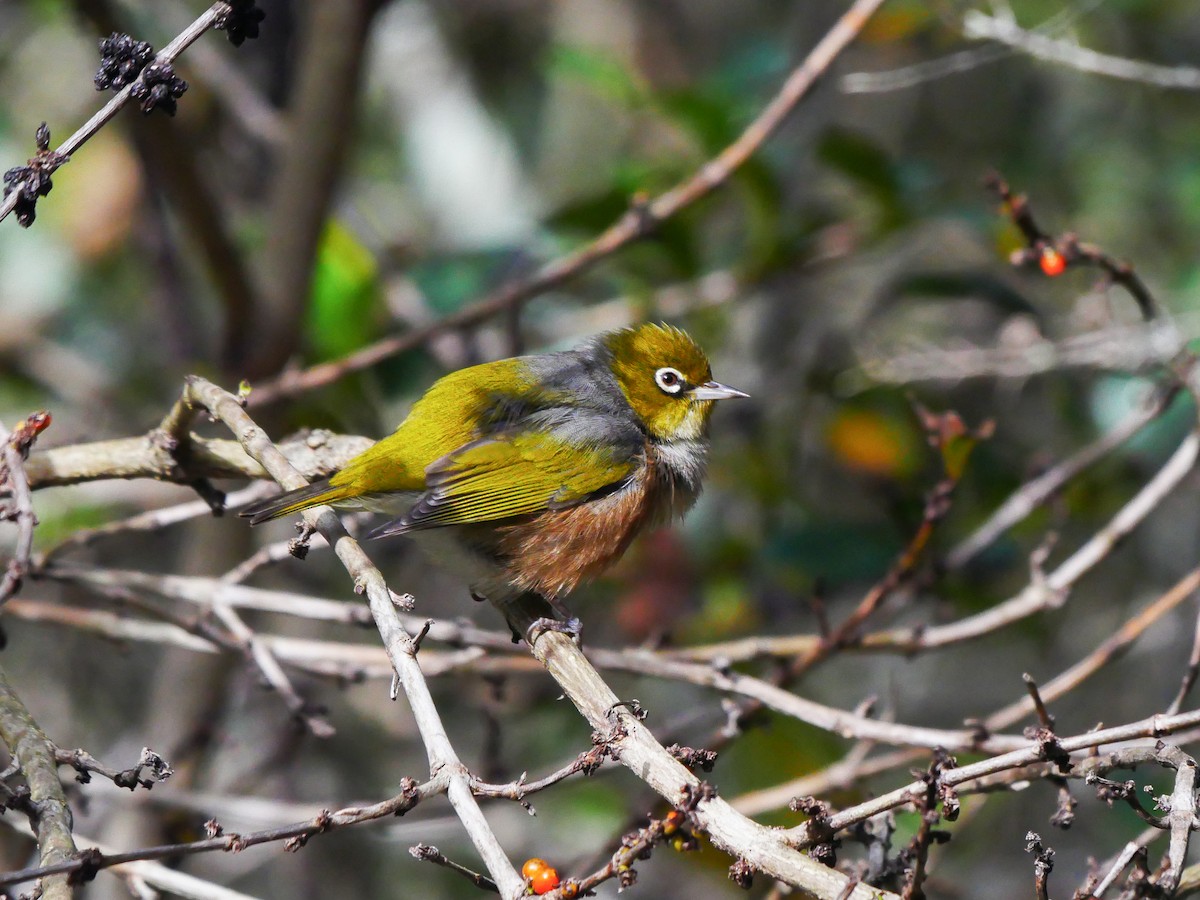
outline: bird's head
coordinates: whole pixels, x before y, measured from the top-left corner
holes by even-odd
[[[613,373],[624,397],[647,433],[659,441],[694,440],[704,435],[716,400],[749,396],[743,392],[712,380],[710,364],[703,351],[687,333],[675,327],[655,324],[644,324],[610,333],[601,337],[601,343],[610,353]]]

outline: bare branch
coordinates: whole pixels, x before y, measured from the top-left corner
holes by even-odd
[[[184,471],[169,449],[152,433],[142,437],[73,445],[35,452],[26,463],[25,469],[32,489],[116,478],[148,478],[184,484],[189,483],[197,477],[218,478],[238,477],[265,478],[267,472],[244,452],[236,441],[203,438],[193,434],[185,436],[189,446],[188,470]],[[307,477],[318,477],[336,469],[372,444],[369,439],[355,436],[338,436],[321,429],[280,443],[280,450]]]
[[[411,636],[405,630],[383,577],[327,506],[305,511],[303,518],[323,534],[353,579],[357,591],[365,593],[390,660],[403,687],[426,747],[432,772],[448,777],[447,796],[505,898],[515,898],[524,892],[524,883],[512,866],[480,810],[470,789],[469,774],[453,749],[420,668]],[[248,417],[239,399],[196,376],[189,378],[183,393],[183,403],[193,410],[205,409],[236,434],[245,450],[287,490],[307,483],[257,425]]]
[[[0,669],[0,737],[24,777],[28,791],[27,804],[22,804],[36,834],[40,864],[44,867],[68,866],[77,861],[77,850],[72,833],[72,815],[58,776],[54,745],[47,739]],[[42,897],[54,900],[69,900],[73,895],[68,879],[60,875],[44,879]],[[68,871],[58,867],[57,872]]]
[[[532,651],[596,731],[620,730],[624,734],[614,741],[619,751],[618,761],[635,773],[662,796],[675,803],[688,790],[698,789],[702,783],[664,749],[639,719],[630,714],[569,637],[555,632],[545,632],[536,639]],[[699,825],[718,847],[743,860],[754,869],[803,888],[814,896],[834,900],[842,894],[848,878],[794,851],[778,831],[763,827],[741,815],[723,799],[715,796],[697,803],[694,814]],[[508,609],[511,626],[523,632],[537,617],[537,608]],[[864,900],[881,895],[861,884],[850,896]]]

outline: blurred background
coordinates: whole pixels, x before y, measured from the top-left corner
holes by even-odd
[[[711,354],[715,377],[754,396],[716,411],[707,493],[682,526],[642,539],[611,575],[571,597],[595,645],[702,644],[755,634],[815,633],[814,595],[836,623],[885,572],[920,524],[926,495],[943,475],[911,405],[958,412],[971,427],[993,419],[996,434],[976,448],[914,591],[886,608],[877,623],[949,621],[1003,601],[1029,582],[1030,554],[1054,531],[1053,566],[1105,523],[1163,463],[1195,420],[1184,399],[965,566],[943,575],[935,564],[1023,482],[1126,420],[1160,379],[1138,356],[1138,334],[1082,361],[1054,345],[1139,321],[1133,302],[1083,269],[1052,279],[1008,265],[1022,239],[982,184],[992,168],[1025,193],[1048,232],[1073,231],[1134,266],[1186,337],[1195,333],[1200,301],[1200,93],[1088,73],[968,34],[993,14],[1059,43],[1175,68],[1200,60],[1200,23],[1192,3],[1153,1],[988,4],[889,1],[780,132],[722,188],[641,241],[511,313],[437,338],[333,384],[253,411],[275,439],[304,426],[381,437],[439,374],[477,361],[569,345],[592,333],[650,318],[685,326]],[[162,418],[193,371],[229,387],[331,359],[454,313],[599,234],[642,192],[654,196],[688,176],[738,136],[845,8],[839,3],[532,0],[266,3],[261,37],[236,49],[213,31],[178,61],[189,87],[174,118],[127,109],[59,171],[31,229],[0,224],[0,420],[10,427],[40,407],[55,417],[38,448],[143,434]],[[123,768],[147,745],[173,762],[176,778],[149,794],[96,783],[76,790],[78,832],[123,849],[196,836],[205,818],[247,831],[394,794],[402,776],[425,777],[425,756],[403,702],[388,703],[385,680],[354,684],[295,676],[339,730],[330,740],[303,735],[243,661],[6,617],[3,667],[50,737]],[[792,688],[843,709],[875,695],[878,716],[951,728],[1023,696],[1022,672],[1046,681],[1082,657],[1197,563],[1200,511],[1192,476],[1055,612],[926,656],[839,654]],[[23,164],[43,120],[58,144],[104,102],[92,87],[98,37],[121,29],[160,48],[203,8],[182,2],[5,0],[0,11],[0,169]],[[406,849],[421,840],[474,867],[474,854],[446,804],[433,801],[396,822],[320,837],[295,855],[270,847],[186,859],[185,869],[259,897],[474,896],[463,878],[412,859]],[[1083,790],[1072,830],[1051,829],[1055,789],[1037,784],[1024,792],[968,800],[951,843],[934,851],[929,896],[1007,898],[1031,891],[1025,832],[1038,830],[1058,852],[1054,882],[1064,896],[1143,827],[1128,808],[1110,809]],[[590,746],[588,728],[541,672],[501,677],[456,673],[432,681],[452,738],[470,768],[495,781],[545,774]],[[511,857],[547,856],[567,875],[590,871],[646,812],[665,808],[622,768],[535,795],[536,819],[511,802],[485,806]],[[1124,657],[1054,708],[1062,735],[1163,710],[1178,686],[1193,638],[1194,602],[1154,625]],[[101,541],[68,557],[86,565],[218,577],[291,528],[285,522],[254,531],[228,516]],[[845,755],[847,743],[779,716],[762,715],[724,749],[711,779],[728,798],[818,770]],[[37,492],[39,549],[89,527],[195,497],[188,489],[145,481],[109,481]],[[368,547],[394,589],[414,594],[419,614],[502,629],[500,617],[398,540]],[[703,746],[726,720],[719,696],[693,687],[612,673],[614,689],[645,704],[654,729]],[[738,896],[722,853],[661,850],[638,868],[640,896]],[[325,552],[271,566],[252,582],[355,602],[343,571]],[[260,613],[247,619],[261,631],[371,642],[373,632]],[[34,580],[20,600],[109,609],[111,599]],[[839,808],[911,780],[904,767],[828,796]],[[0,830],[0,868],[29,865],[30,843]],[[120,880],[102,874],[82,895],[128,896]],[[899,844],[915,831],[915,815],[898,814]],[[801,817],[780,809],[759,820],[794,824]]]

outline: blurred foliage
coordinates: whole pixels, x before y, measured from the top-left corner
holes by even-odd
[[[305,330],[311,345],[311,355],[315,362],[344,356],[379,336],[380,326],[381,287],[377,264],[373,253],[359,241],[353,233],[335,220],[326,227],[315,261],[312,293]]]
[[[888,568],[919,526],[927,494],[950,467],[961,479],[910,603],[885,607],[880,622],[939,622],[996,604],[1028,583],[1030,553],[1055,532],[1053,566],[1125,504],[1178,444],[1196,414],[1185,399],[960,571],[938,580],[935,563],[1024,481],[1123,421],[1157,373],[1069,369],[1002,378],[947,372],[901,384],[871,381],[862,363],[924,348],[992,348],[1033,336],[1056,340],[1136,318],[1132,302],[1079,270],[1052,281],[1007,265],[1021,238],[981,185],[992,167],[1028,196],[1044,229],[1075,232],[1135,267],[1190,335],[1199,309],[1200,94],[1100,78],[1013,53],[893,91],[845,93],[843,75],[897,70],[981,46],[961,37],[962,6],[892,0],[782,130],[719,191],[513,317],[459,332],[262,415],[273,436],[307,424],[382,435],[439,373],[475,361],[574,341],[636,318],[666,318],[688,327],[710,351],[717,378],[750,391],[754,400],[717,412],[708,493],[677,532],[644,539],[608,578],[572,597],[597,645],[816,631],[815,593],[837,622]],[[296,364],[326,361],[454,312],[592,238],[630,209],[693,173],[739,135],[845,5],[840,3],[591,4],[577,0],[414,0],[385,5],[373,24],[357,128],[314,259]],[[146,165],[147,136],[174,131],[219,207],[231,243],[253,272],[263,250],[279,153],[228,112],[237,99],[194,53],[179,66],[193,86],[175,119],[124,114],[59,172],[31,230],[0,224],[0,421],[10,424],[43,406],[55,414],[42,446],[141,434],[158,423],[192,370],[235,386],[245,373],[223,361],[223,328],[231,314],[191,213],[167,189],[175,175]],[[4,663],[51,735],[124,765],[131,747],[153,745],[183,771],[179,791],[240,793],[331,805],[384,796],[425,764],[403,708],[385,703],[381,685],[303,685],[334,712],[340,736],[324,744],[294,739],[283,707],[239,664],[11,621]],[[1080,588],[1069,607],[965,648],[915,660],[847,654],[829,661],[794,687],[807,696],[848,709],[874,694],[883,713],[921,724],[956,725],[1022,696],[1021,672],[1052,678],[1197,562],[1200,531],[1193,483],[1186,484]],[[295,857],[264,851],[188,863],[207,876],[268,896],[393,895],[401,883],[430,898],[473,896],[459,878],[410,861],[400,848],[428,838],[457,859],[473,858],[443,805],[429,804],[390,829],[320,838]],[[17,166],[32,152],[32,131],[45,119],[58,143],[103,101],[90,90],[96,34],[71,3],[0,3],[0,157]],[[586,729],[539,674],[502,681],[451,675],[438,684],[453,739],[472,766],[491,765],[496,779],[546,772],[590,746]],[[657,802],[619,771],[532,798],[542,815],[493,806],[509,851],[556,858],[565,872],[594,863]],[[971,802],[929,895],[1006,898],[1029,892],[1023,833],[1048,830],[1054,792],[1043,788]],[[1172,66],[1200,57],[1200,22],[1191,3],[1140,0],[1077,5],[1013,2],[1022,25],[1049,23],[1087,48]],[[1153,632],[1096,687],[1072,698],[1070,720],[1080,727],[1141,717],[1164,707],[1179,680],[1192,632],[1188,612]],[[252,533],[231,518],[99,544],[74,556],[87,563],[218,576],[288,528]],[[845,743],[766,714],[724,754],[712,777],[726,795],[799,776],[839,758]],[[268,104],[292,102],[293,65],[308,3],[268,2],[263,38],[234,52],[215,34],[202,43]],[[191,497],[182,488],[117,483],[39,493],[39,548],[75,529]],[[371,547],[395,587],[416,594],[421,614],[501,623],[399,542]],[[725,722],[717,695],[625,676],[618,689],[651,709],[651,723],[702,744]],[[1137,828],[1083,793],[1076,828],[1047,839],[1058,851],[1056,891],[1083,878],[1087,856],[1113,853]],[[641,867],[641,896],[734,896],[717,853],[699,867],[665,849]],[[970,428],[994,419],[996,434],[945,460],[927,443],[912,401],[933,411],[956,410]],[[337,568],[319,554],[266,572],[257,583],[352,599]],[[159,48],[200,6],[130,0],[114,8]],[[101,795],[80,820],[89,834],[118,834],[124,800]],[[32,582],[23,597],[98,605],[80,592]],[[844,804],[908,780],[905,770],[838,793]],[[21,866],[28,847],[0,831],[0,865]],[[204,820],[174,811],[153,824],[156,839]],[[45,677],[48,654],[80,661],[68,679]],[[262,615],[253,625],[311,635],[314,626]]]

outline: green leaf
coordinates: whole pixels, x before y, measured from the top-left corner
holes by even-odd
[[[381,289],[377,264],[373,255],[351,231],[337,221],[330,220],[319,244],[306,325],[306,341],[316,359],[328,359],[341,356],[367,343],[379,333],[381,322]]]
[[[549,76],[575,80],[587,86],[598,95],[608,98],[625,107],[637,108],[646,102],[646,89],[633,75],[626,63],[613,55],[578,46],[560,45],[553,48],[549,55],[547,67]]]

